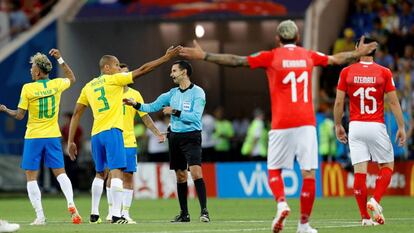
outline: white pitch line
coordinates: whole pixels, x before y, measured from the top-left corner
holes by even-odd
[[[355,224],[361,222],[357,220],[347,219],[312,219],[311,222],[317,225],[319,225],[322,223],[328,223]],[[212,223],[216,222],[221,223],[247,223],[245,224],[254,223],[270,223],[271,219],[267,220],[214,220]],[[142,221],[138,221],[138,224],[155,223],[171,223],[167,220],[146,220]],[[414,220],[414,218],[387,218],[387,221],[407,221]],[[47,221],[47,223],[57,224],[58,223],[65,223],[72,224],[72,222],[70,221]],[[10,222],[21,223],[30,223],[27,221],[12,221]],[[297,220],[289,219],[291,220],[287,220],[288,223],[292,223],[297,222]]]
[[[178,233],[176,232],[185,233],[194,233],[213,232],[249,232],[266,231],[270,231],[270,227],[265,227],[267,228],[253,228],[233,229],[221,229],[213,230],[215,229],[199,230],[190,230],[184,231],[180,230],[174,231],[165,231],[147,232],[141,232],[144,233]],[[352,225],[329,226],[315,227],[318,229],[322,229],[327,228],[325,229],[334,228],[346,228],[357,227],[361,227],[361,225],[359,224],[350,224]],[[283,229],[295,229],[297,228],[292,226],[288,226]]]

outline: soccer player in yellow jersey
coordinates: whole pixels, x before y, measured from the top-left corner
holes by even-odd
[[[71,68],[64,61],[58,49],[53,49],[48,53],[57,60],[64,72],[65,78],[61,78],[49,79],[49,74],[52,69],[52,64],[46,55],[38,53],[31,57],[31,74],[33,82],[25,84],[22,89],[17,110],[11,110],[0,104],[0,110],[5,112],[12,117],[18,120],[22,120],[28,110],[28,119],[21,166],[25,171],[27,180],[27,189],[30,201],[36,212],[36,218],[30,225],[42,225],[46,224],[46,219],[43,210],[41,200],[41,193],[37,183],[38,172],[41,160],[44,159],[46,166],[51,168],[58,181],[67,201],[68,209],[72,216],[73,223],[78,224],[81,222],[81,218],[77,211],[73,198],[72,184],[65,172],[61,141],[61,133],[58,124],[58,120],[60,100],[62,92],[69,88],[76,80]]]
[[[177,55],[181,49],[181,46],[169,48],[164,56],[158,59],[145,64],[137,69],[127,73],[121,73],[119,60],[115,56],[105,55],[99,61],[101,75],[87,83],[82,90],[73,114],[70,126],[68,142],[68,153],[72,160],[78,152],[74,142],[75,130],[79,124],[80,118],[88,105],[91,107],[94,119],[91,142],[92,144],[92,156],[95,163],[95,167],[97,174],[92,184],[92,201],[92,208],[90,220],[91,223],[97,223],[101,222],[98,209],[99,203],[99,199],[95,199],[95,195],[100,197],[103,189],[103,180],[105,177],[105,168],[108,167],[111,172],[111,195],[113,200],[112,211],[112,219],[111,223],[120,224],[125,224],[129,222],[121,216],[121,210],[123,191],[123,171],[126,167],[126,158],[122,133],[123,128],[123,104],[122,99],[124,90],[124,86],[133,83],[133,80],[144,75]]]
[[[127,220],[129,224],[136,224],[136,222],[130,217],[129,212],[133,197],[133,173],[136,172],[137,164],[137,143],[134,131],[134,120],[137,113],[138,113],[146,127],[150,129],[152,133],[157,136],[160,143],[165,142],[165,136],[156,127],[151,117],[145,112],[138,111],[132,107],[133,106],[123,105],[124,125],[123,137],[126,156],[126,168],[124,171],[123,179],[124,193],[122,203],[122,216]],[[141,96],[140,92],[125,85],[123,98],[131,98],[140,103],[144,103],[143,97]],[[106,184],[107,195],[108,199],[109,213],[106,220],[110,220],[112,217],[111,212],[112,202],[112,198],[110,195],[110,174]],[[121,72],[129,72],[129,68],[125,63],[120,63]]]

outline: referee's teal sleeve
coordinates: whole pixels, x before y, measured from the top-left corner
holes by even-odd
[[[155,112],[160,111],[163,107],[171,105],[170,104],[170,92],[168,92],[160,95],[154,102],[147,104],[141,104],[141,106],[139,109],[139,111],[146,112]]]

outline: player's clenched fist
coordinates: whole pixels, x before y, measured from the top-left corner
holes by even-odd
[[[49,52],[49,55],[53,56],[55,59],[59,59],[61,56],[61,54],[59,50],[57,49],[53,49],[55,48],[51,49]]]

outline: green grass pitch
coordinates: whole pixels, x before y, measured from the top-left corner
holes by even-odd
[[[90,207],[90,197],[85,194],[76,199],[77,205],[84,222],[78,226],[71,223],[63,196],[55,197],[43,197],[43,206],[48,222],[47,226],[30,226],[29,223],[36,217],[27,197],[0,197],[0,218],[21,224],[21,232],[48,232],[52,233],[81,232],[94,232],[98,233],[109,232],[137,232],[160,233],[180,232],[184,233],[251,232],[255,233],[262,232],[271,232],[270,227],[272,219],[275,213],[275,202],[270,199],[209,199],[208,203],[211,219],[211,223],[199,223],[199,211],[198,200],[189,200],[191,222],[175,224],[169,222],[178,212],[178,200],[134,200],[130,215],[139,223],[135,225],[113,225],[105,223],[98,225],[93,225],[88,223]],[[382,233],[389,232],[414,232],[414,197],[384,197],[382,202],[386,222],[384,226],[368,227],[361,227],[356,202],[352,197],[346,198],[322,198],[316,199],[311,223],[320,233],[329,232],[351,233],[362,232]],[[299,214],[299,199],[288,199],[292,212],[287,221],[284,232],[296,232],[296,228]],[[106,197],[102,196],[100,209],[101,217],[105,218],[107,211]]]

